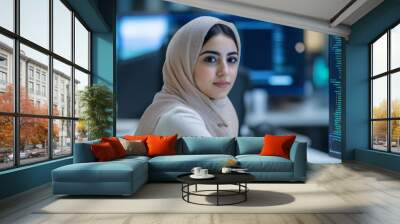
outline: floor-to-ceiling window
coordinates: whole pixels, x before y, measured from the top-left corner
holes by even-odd
[[[377,150],[396,153],[400,153],[400,24],[397,24],[389,29],[370,44],[370,75],[371,117],[371,147],[373,150]]]
[[[66,2],[62,0],[0,0],[0,170],[9,169],[24,165],[31,164],[72,155],[73,142],[87,139],[85,124],[79,121],[80,113],[79,101],[80,91],[90,84],[91,71],[90,66],[90,33],[88,28]]]

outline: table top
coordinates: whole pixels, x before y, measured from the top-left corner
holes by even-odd
[[[219,173],[211,173],[215,176],[214,178],[206,179],[194,179],[189,176],[193,173],[188,173],[177,176],[177,180],[183,183],[190,184],[227,184],[246,183],[251,182],[255,180],[254,176],[248,173],[235,173],[231,172],[233,173],[225,173],[227,174]]]

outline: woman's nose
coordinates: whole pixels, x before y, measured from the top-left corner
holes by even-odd
[[[222,76],[227,75],[228,71],[228,64],[226,62],[222,61],[219,65],[217,75]]]

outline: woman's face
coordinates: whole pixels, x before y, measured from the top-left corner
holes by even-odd
[[[207,41],[201,50],[194,69],[194,77],[195,83],[200,91],[212,99],[219,99],[227,96],[233,85],[236,79],[238,68],[238,51],[234,41],[230,38],[222,34],[218,34]]]

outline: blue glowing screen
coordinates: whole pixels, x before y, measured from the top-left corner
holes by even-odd
[[[168,18],[163,15],[151,15],[149,16],[145,15],[143,16],[124,16],[119,18],[117,27],[117,31],[118,47],[117,47],[119,59],[124,60],[131,59],[129,58],[137,57],[150,52],[159,50],[163,43],[168,32],[169,27]]]

